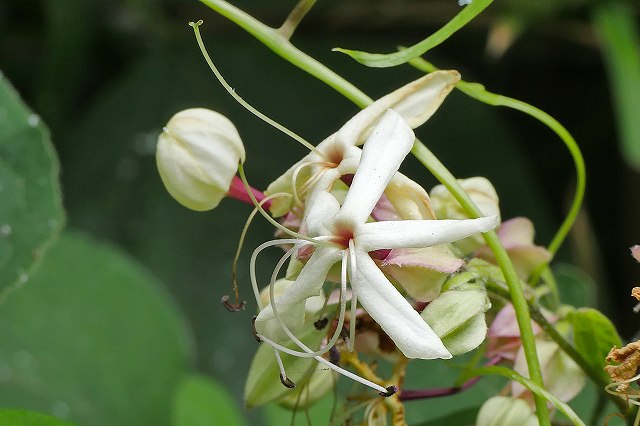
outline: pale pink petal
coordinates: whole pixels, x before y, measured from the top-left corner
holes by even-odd
[[[508,249],[515,246],[533,245],[534,237],[534,232],[535,234],[533,223],[528,218],[522,217],[516,217],[502,223],[497,232],[498,235],[504,247]]]
[[[631,247],[631,253],[634,258],[639,262],[640,262],[640,245],[633,245],[635,246]]]
[[[530,274],[540,266],[551,261],[552,257],[551,253],[543,247],[531,245],[524,245],[520,246],[512,246],[506,249],[519,277],[525,280],[530,276]],[[481,258],[495,264],[495,257],[491,249],[486,246],[482,246],[475,253],[475,257]]]
[[[545,340],[538,338],[536,341],[536,346],[544,383],[545,389],[562,401],[567,402],[574,398],[583,388],[586,380],[584,372],[581,369],[569,356],[564,353],[555,342]],[[515,371],[529,378],[527,363],[522,348],[518,353],[513,367]],[[518,382],[512,382],[511,388],[513,396],[518,397],[530,392]]]
[[[438,71],[429,74],[404,86],[381,98],[358,113],[343,126],[336,134],[336,140],[345,145],[359,145],[365,140],[369,132],[376,124],[387,110],[392,109],[398,112],[411,128],[417,128],[432,116],[461,77],[457,71]]]
[[[371,215],[376,221],[400,220],[402,219],[397,212],[392,204],[387,197],[383,194],[374,208]]]
[[[409,249],[394,249],[379,263],[382,270],[391,280],[406,290],[408,295],[418,301],[427,302],[435,299],[440,293],[443,283],[450,274],[458,270],[464,264],[463,260],[458,258],[444,245],[430,247]]]

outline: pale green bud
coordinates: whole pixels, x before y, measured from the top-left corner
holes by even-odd
[[[457,181],[467,193],[480,210],[483,216],[496,216],[500,217],[499,202],[498,196],[493,186],[490,181],[483,177],[473,177],[468,179],[461,179]],[[466,219],[470,217],[449,191],[442,185],[438,185],[431,189],[430,196],[431,204],[438,219]],[[478,234],[453,243],[453,245],[466,254],[470,254],[484,243],[483,237]]]
[[[505,396],[496,396],[487,400],[482,406],[478,414],[476,422],[476,426],[538,426],[538,420],[530,406],[524,400]]]
[[[237,171],[239,162],[245,160],[245,151],[239,135],[233,124],[225,117],[217,112],[201,108],[194,108],[178,112],[169,121],[158,139],[156,154],[157,166],[162,180],[168,192],[181,204],[193,210],[200,211],[210,210],[216,207],[229,189],[233,178]]]
[[[491,305],[484,288],[478,285],[470,284],[463,284],[449,291],[442,293],[425,308],[421,314],[422,318],[428,323],[452,355],[459,355],[473,350],[483,342],[487,334],[487,327],[484,313]]]

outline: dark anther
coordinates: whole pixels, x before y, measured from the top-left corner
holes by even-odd
[[[337,365],[339,365],[340,359],[340,353],[336,346],[334,346],[330,348],[329,353],[329,360],[332,364]]]
[[[314,326],[316,329],[317,330],[321,330],[325,328],[326,327],[328,323],[328,318],[326,317],[324,317],[314,322]]]
[[[252,329],[254,337],[258,342],[261,342],[261,340],[258,334],[256,329],[255,324],[257,317],[258,316],[253,316],[252,321]]]
[[[295,383],[290,380],[290,379],[286,377],[282,374],[280,374],[280,378],[281,382],[285,387],[290,388],[295,388]]]
[[[237,312],[241,310],[244,310],[246,303],[246,301],[242,301],[234,304],[229,301],[230,298],[229,295],[224,295],[221,299],[221,304],[230,312]]]
[[[384,397],[390,397],[394,395],[397,391],[398,390],[396,386],[394,385],[392,385],[386,388],[387,391],[385,392],[379,392],[379,396],[380,395]]]

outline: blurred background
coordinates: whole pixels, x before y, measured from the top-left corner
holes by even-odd
[[[247,150],[246,170],[252,185],[262,189],[305,151],[236,105],[211,74],[198,49],[188,21],[203,19],[202,34],[213,60],[239,94],[263,112],[316,143],[340,127],[358,109],[328,87],[280,59],[240,29],[195,0],[1,0],[0,5],[0,70],[48,127],[60,161],[61,181],[70,250],[51,253],[67,260],[72,270],[76,252],[82,252],[85,243],[120,257],[113,265],[98,261],[77,272],[80,282],[106,267],[116,274],[132,262],[150,284],[148,296],[129,296],[124,277],[108,291],[91,293],[71,308],[64,304],[82,292],[49,291],[47,309],[55,304],[66,321],[41,319],[29,351],[21,350],[30,329],[15,325],[39,309],[30,297],[20,298],[32,283],[27,284],[0,307],[0,321],[13,327],[2,340],[0,371],[0,406],[30,408],[83,424],[168,424],[171,394],[179,378],[188,371],[206,375],[228,390],[240,411],[244,382],[256,345],[249,325],[255,306],[234,315],[224,310],[218,300],[230,291],[231,262],[249,207],[227,199],[214,212],[198,213],[186,210],[166,194],[155,168],[155,141],[164,124],[178,110],[198,106],[214,109],[228,116],[239,130]],[[576,137],[587,162],[588,188],[582,216],[554,264],[565,302],[599,308],[611,317],[626,340],[639,330],[629,289],[640,282],[640,266],[629,255],[629,247],[640,242],[640,115],[639,79],[638,3],[577,0],[498,0],[468,26],[426,55],[437,67],[459,69],[465,80],[481,82],[491,91],[524,100],[552,114]],[[503,218],[526,216],[535,221],[538,244],[547,244],[563,218],[573,192],[575,171],[570,157],[560,140],[541,124],[522,114],[481,104],[455,92],[433,118],[416,133],[458,177],[487,176],[500,194]],[[292,39],[294,43],[376,98],[421,75],[409,66],[371,70],[330,49],[335,46],[390,53],[399,45],[411,45],[439,28],[459,11],[455,0],[321,0],[307,16]],[[269,25],[278,26],[296,2],[290,0],[236,1],[237,5]],[[471,397],[459,396],[443,401],[425,401],[409,404],[410,418],[421,421],[470,403]],[[82,332],[74,327],[97,312],[103,312],[102,324],[119,321],[112,340],[86,344],[83,333],[100,334],[100,329],[84,323]],[[247,424],[287,424],[289,417],[276,409],[242,413]],[[406,173],[429,189],[437,182],[411,158],[403,166]],[[414,386],[449,382],[425,365],[415,372]],[[258,220],[251,228],[247,249],[273,237],[270,228]],[[149,369],[126,383],[126,392],[108,380],[115,370]],[[248,249],[241,259],[242,297],[249,300]],[[52,351],[67,368],[62,372],[43,355]],[[495,391],[495,383],[473,390],[478,398]],[[23,373],[2,374],[2,366],[24,366]],[[159,394],[138,402],[151,382]],[[264,272],[277,255],[274,251],[263,257]],[[39,364],[30,361],[34,351],[43,354]],[[86,345],[93,348],[91,356],[79,354]],[[14,296],[22,308],[11,309]],[[129,317],[141,327],[130,329]]]

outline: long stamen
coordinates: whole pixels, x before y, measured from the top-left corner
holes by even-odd
[[[386,388],[359,376],[332,363],[321,356],[315,356],[314,359],[319,362],[325,365],[329,368],[345,376],[366,386],[373,388],[381,393],[389,396],[389,389]],[[284,347],[262,335],[258,335],[261,340],[273,347],[281,351],[286,352],[287,348]],[[308,353],[314,352],[309,348],[303,344],[300,345],[300,347]]]
[[[340,308],[337,326],[333,336],[325,346],[314,352],[301,352],[285,348],[288,350],[279,349],[291,355],[304,358],[320,356],[329,351],[335,344],[340,337],[340,333],[344,324],[344,320],[346,311],[346,269],[344,273],[344,278],[341,282],[340,304]],[[270,301],[274,315],[279,324],[288,337],[302,348],[302,343],[291,331],[280,317],[276,306],[273,288],[278,274],[286,260],[299,248],[295,245],[279,260],[272,274],[270,285]]]
[[[297,239],[280,239],[278,240],[271,240],[261,244],[254,251],[250,259],[250,277],[254,294],[259,310],[262,310],[264,307],[261,302],[260,297],[260,293],[257,282],[256,273],[256,263],[257,257],[261,251],[265,249],[276,245],[289,244],[298,244],[302,242],[301,240]]]
[[[273,299],[272,291],[270,289],[270,297],[273,311],[283,329],[288,335],[305,353],[303,354],[285,347],[260,334],[256,334],[258,338],[278,350],[294,356],[307,356],[316,353],[293,335],[277,315],[277,309]],[[393,394],[389,389],[368,380],[338,366],[318,355],[313,355],[314,359],[340,374],[371,388],[375,389],[383,396],[389,396]],[[273,241],[265,243],[258,248],[254,253],[251,260],[251,266],[252,284],[256,283],[255,276],[255,260],[257,251],[275,245]],[[342,280],[341,287],[341,306],[342,318],[344,321],[344,310],[346,307],[346,280]],[[284,243],[292,243],[293,240],[279,240]],[[295,247],[289,250],[291,253],[298,248]],[[257,291],[257,284],[255,284],[254,291]],[[257,298],[259,299],[259,292],[256,292]],[[341,330],[340,323],[337,331]],[[262,308],[259,300],[258,305]]]
[[[224,295],[221,300],[226,309],[232,312],[236,312],[245,307],[246,301],[240,302],[239,293],[239,287],[237,281],[237,266],[243,245],[248,229],[258,210],[257,208],[254,208],[244,225],[233,261],[232,266],[232,278],[233,290],[235,294],[235,304],[230,304],[228,295]],[[284,193],[277,193],[269,196],[260,201],[259,204],[261,206],[269,202],[273,199],[280,196],[290,196],[290,194]]]
[[[202,39],[199,27],[204,21],[200,20],[196,22],[189,22],[189,25],[193,28],[198,45],[208,65],[220,83],[235,100],[246,109],[260,119],[293,139],[311,151],[316,153],[322,158],[324,158],[324,154],[317,150],[316,147],[297,134],[259,111],[238,95],[233,88],[229,85],[215,65],[209,55]]]
[[[330,168],[338,166],[334,163],[326,162],[306,162],[301,164],[293,171],[291,181],[292,185],[292,193],[294,198],[294,202],[298,205],[302,205],[302,200],[301,202],[300,196],[305,194],[314,183],[325,174],[326,168]],[[304,168],[315,165],[324,166],[324,168],[312,176],[306,181],[298,188],[297,185],[297,179],[299,174]]]

